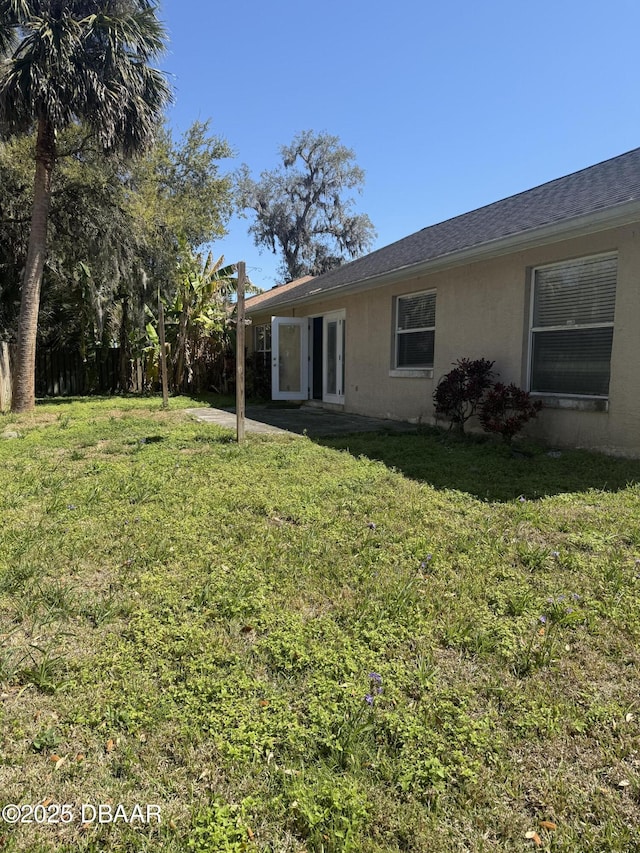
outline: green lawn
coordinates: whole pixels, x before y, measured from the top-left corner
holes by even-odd
[[[454,851],[631,851],[640,849],[639,660],[640,608],[640,464],[575,452],[549,455],[541,448],[517,457],[493,442],[443,440],[436,432],[402,436],[364,435],[312,443],[308,438],[252,437],[238,449],[230,432],[189,420],[183,410],[195,401],[179,397],[163,413],[157,400],[62,401],[40,405],[33,416],[0,417],[0,431],[17,431],[20,437],[0,439],[0,804],[44,804],[27,824],[0,823],[0,851],[337,851],[443,853]],[[83,804],[104,805],[132,817],[135,804],[160,806],[161,821],[81,822]]]

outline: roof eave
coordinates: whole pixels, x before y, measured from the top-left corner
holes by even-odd
[[[397,268],[381,274],[357,280],[349,284],[338,285],[316,293],[291,298],[277,304],[274,308],[281,309],[321,301],[339,292],[344,294],[374,289],[422,275],[534,247],[542,244],[558,242],[629,224],[640,219],[640,200],[632,200],[607,209],[495,239],[458,251],[421,262]],[[256,306],[255,312],[251,312],[247,305],[247,313],[259,313],[262,306]],[[263,310],[269,311],[268,303]]]

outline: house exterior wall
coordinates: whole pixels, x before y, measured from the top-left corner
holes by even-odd
[[[618,253],[618,268],[609,402],[545,397],[545,408],[528,427],[528,434],[555,445],[584,447],[640,457],[640,223],[464,265],[361,292],[337,294],[332,299],[301,305],[287,311],[276,309],[281,316],[312,316],[340,309],[346,309],[346,366],[345,410],[360,414],[427,423],[434,423],[432,394],[440,378],[451,369],[451,364],[461,357],[493,359],[501,381],[527,387],[532,268],[539,266],[614,251]],[[393,369],[394,345],[394,301],[397,296],[427,290],[437,291],[434,369],[402,372]],[[270,321],[269,312],[252,316],[254,324]]]

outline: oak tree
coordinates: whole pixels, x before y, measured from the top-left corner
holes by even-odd
[[[280,273],[288,281],[302,276],[322,274],[362,254],[371,246],[375,232],[368,215],[355,212],[351,191],[361,192],[365,173],[355,162],[355,153],[341,144],[338,136],[310,131],[299,132],[290,145],[281,147],[281,165],[274,170],[262,172],[259,181],[253,181],[246,165],[240,171],[238,184],[241,208],[253,211],[255,218],[249,229],[257,246],[263,246],[281,255]]]

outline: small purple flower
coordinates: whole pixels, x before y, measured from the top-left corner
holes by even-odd
[[[547,619],[546,615],[542,614],[539,618],[539,622],[543,624],[543,625],[546,624],[547,620]]]
[[[580,599],[581,598],[580,595],[574,592],[574,593],[571,594],[571,597],[574,602],[578,602]]]
[[[376,697],[380,696],[383,692],[382,683],[382,676],[376,672],[370,672],[368,676],[370,685],[370,693],[365,696],[365,700],[368,704],[373,705]]]
[[[425,569],[430,561],[433,559],[433,555],[430,553],[428,553],[423,560],[420,565],[420,569]]]
[[[372,522],[369,522],[368,524],[368,528],[374,531],[376,530],[376,524]]]
[[[523,494],[518,497],[518,501],[522,503],[526,502],[526,499]]]

